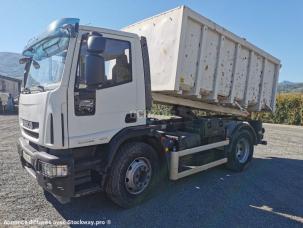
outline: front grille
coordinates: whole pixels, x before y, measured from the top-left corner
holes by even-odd
[[[30,141],[29,140],[29,145],[35,149],[36,151],[40,151],[39,145],[34,143]]]
[[[47,152],[48,154],[48,149],[47,148],[37,144],[31,141],[29,141],[29,145],[36,150],[32,152],[35,152],[37,151],[42,152]]]
[[[24,128],[23,127],[24,132],[31,137],[38,139],[39,137],[39,133],[34,132],[26,129]]]
[[[22,122],[23,127],[25,127],[25,128],[33,130],[34,129],[38,129],[39,127],[39,122],[28,121],[28,120],[23,119]]]

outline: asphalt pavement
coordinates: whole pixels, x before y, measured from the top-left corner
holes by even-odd
[[[34,179],[21,168],[16,149],[16,141],[19,135],[17,116],[0,116],[0,227],[22,221],[34,224],[53,224],[50,226],[73,226],[77,223],[81,224],[93,222],[108,227],[303,227],[303,127],[299,127],[265,124],[267,146],[260,145],[256,147],[253,161],[247,170],[238,174],[227,170],[222,166],[174,182],[166,180],[155,191],[151,199],[139,206],[126,210],[120,208],[107,199],[104,192],[73,199],[69,204],[62,205],[49,195],[45,195]]]

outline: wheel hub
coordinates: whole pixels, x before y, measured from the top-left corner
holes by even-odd
[[[249,143],[247,139],[243,138],[241,138],[238,142],[236,146],[236,156],[239,162],[241,163],[245,163],[247,160],[249,156],[249,152],[250,148],[249,147]]]
[[[126,172],[125,179],[125,184],[127,191],[131,194],[139,194],[145,190],[149,184],[151,177],[152,172],[151,165],[148,159],[143,157],[139,157],[141,158],[136,158],[129,166]]]

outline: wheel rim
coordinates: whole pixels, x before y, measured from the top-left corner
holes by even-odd
[[[245,163],[247,160],[249,156],[250,151],[249,144],[248,140],[245,138],[241,138],[238,142],[236,146],[236,156],[239,162],[241,163]]]
[[[128,168],[126,172],[125,179],[125,184],[127,191],[131,194],[135,194],[135,195],[139,194],[145,190],[148,186],[151,179],[152,171],[151,165],[148,159],[143,157],[139,157],[132,161]]]

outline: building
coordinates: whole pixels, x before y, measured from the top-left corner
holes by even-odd
[[[0,93],[7,93],[11,94],[14,98],[18,96],[19,96],[21,89],[22,80],[14,78],[13,78],[6,76],[0,75]]]

